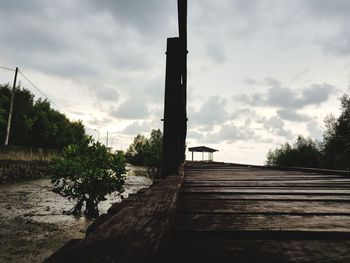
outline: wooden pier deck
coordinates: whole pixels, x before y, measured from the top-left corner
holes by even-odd
[[[268,262],[292,262],[296,263],[307,262],[350,262],[350,176],[333,172],[329,173],[276,170],[262,168],[213,163],[209,164],[193,164],[186,164],[184,173],[157,180],[151,188],[111,207],[108,214],[96,221],[83,240],[73,240],[49,258],[46,262],[139,262],[239,262],[243,263]]]
[[[267,170],[268,169],[243,167],[223,164],[209,165],[187,165],[177,207],[173,238],[164,255],[173,262],[310,262],[350,262],[350,178],[343,175],[325,174],[295,171]]]

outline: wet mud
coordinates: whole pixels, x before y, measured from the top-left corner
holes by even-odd
[[[52,186],[49,179],[38,179],[19,183],[7,185],[0,185],[0,262],[12,262],[25,263],[32,262],[41,262],[71,239],[76,238],[84,238],[87,227],[94,221],[89,220],[84,217],[75,217],[71,215],[66,215],[62,213],[72,208],[74,204],[59,195],[52,192]],[[134,176],[128,176],[126,181],[124,197],[125,199],[129,194],[134,193],[143,188],[148,187],[153,182],[146,177]],[[108,199],[99,205],[100,214],[105,213],[112,204],[121,201],[120,195],[111,194]]]

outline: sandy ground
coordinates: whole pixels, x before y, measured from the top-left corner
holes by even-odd
[[[72,203],[51,191],[51,185],[50,180],[46,179],[36,180],[13,184],[0,186],[0,262],[16,262],[20,263],[37,262],[41,262],[71,239],[84,237],[86,228],[93,222],[82,217],[78,218],[70,215],[64,215],[63,212],[68,210],[72,207]],[[125,185],[126,191],[125,195],[136,192],[142,188],[147,187],[151,184],[151,180],[147,178],[135,176],[129,176]],[[104,202],[99,207],[101,213],[105,213],[110,206],[115,202],[120,201],[120,198],[112,195]]]

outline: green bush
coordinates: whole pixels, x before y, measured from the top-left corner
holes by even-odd
[[[146,166],[148,169],[148,173],[150,177],[159,177],[161,173],[162,158],[162,154],[163,142],[162,144],[163,137],[162,132],[158,129],[153,129],[151,133],[150,138],[146,138],[146,137],[142,135],[138,135],[134,138],[134,142],[131,144],[126,152],[126,157],[127,161],[131,164],[136,165]]]
[[[106,147],[98,142],[94,142],[93,137],[86,137],[78,144],[67,146],[63,151],[62,158],[56,160],[52,170],[53,175],[52,180],[54,187],[53,191],[71,200],[75,200],[76,204],[70,212],[76,215],[80,215],[83,207],[85,204],[85,215],[95,217],[99,215],[98,204],[101,201],[106,200],[105,196],[114,192],[122,193],[124,191],[123,186],[125,181],[126,163],[123,153],[112,154],[107,151]]]
[[[276,149],[268,152],[266,164],[272,166],[293,166],[334,169],[350,170],[350,96],[345,94],[340,98],[341,106],[340,108],[341,112],[340,116],[337,118],[332,115],[328,116],[325,121],[326,126],[326,130],[323,135],[323,141],[320,143],[315,142],[310,138],[306,139],[301,136],[299,136],[294,146],[287,143]]]
[[[298,136],[297,141],[292,145],[286,143],[279,148],[278,148],[273,151],[270,150],[267,156],[266,164],[270,166],[280,166],[303,167],[311,167],[316,168],[320,167],[321,153],[317,142],[314,141],[310,138],[305,138],[301,136]]]

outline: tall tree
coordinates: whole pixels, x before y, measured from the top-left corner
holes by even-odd
[[[34,95],[28,90],[17,87],[16,86],[15,91],[13,113],[12,119],[9,144],[12,145],[38,147],[61,149],[70,144],[78,143],[85,135],[85,130],[83,125],[80,121],[76,122],[72,122],[63,114],[51,108],[49,101],[40,99],[36,101],[34,99]],[[11,88],[7,85],[0,85],[0,143],[4,141],[6,135],[7,117],[9,113],[11,93]]]
[[[340,98],[341,106],[341,112],[340,116],[336,119],[332,114],[326,118],[326,131],[324,134],[323,151],[323,165],[325,168],[340,169],[350,169],[350,97],[345,94]]]
[[[149,138],[139,134],[134,138],[134,142],[130,145],[126,153],[126,158],[128,162],[134,165],[139,165],[148,167],[148,172],[151,177],[156,177],[160,176],[162,160],[163,138],[162,132],[158,129],[153,129]]]
[[[159,177],[161,172],[162,160],[163,138],[162,132],[158,129],[153,129],[151,133],[150,138],[147,140],[144,151],[144,165],[148,167],[148,171],[151,176],[155,177]]]

